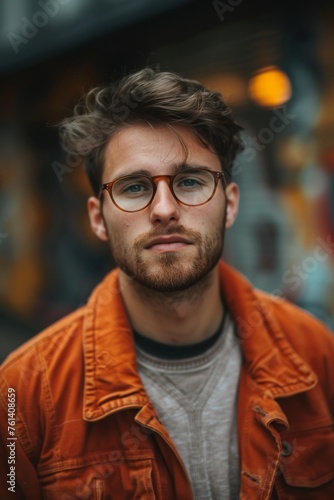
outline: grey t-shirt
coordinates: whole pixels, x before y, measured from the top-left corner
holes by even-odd
[[[170,435],[188,472],[195,500],[237,499],[239,496],[240,476],[237,437],[237,392],[242,360],[240,345],[234,331],[234,326],[229,314],[225,319],[222,333],[214,344],[204,353],[194,357],[178,360],[162,359],[148,354],[137,346],[138,369],[146,390],[162,422]]]

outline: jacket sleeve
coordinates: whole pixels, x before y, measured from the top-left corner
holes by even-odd
[[[19,365],[17,368],[6,371],[0,368],[0,496],[1,500],[32,499],[37,500],[42,499],[42,493],[31,451],[33,449],[29,446],[30,440],[30,435],[21,409],[19,403],[22,399],[26,404],[31,395],[29,389],[27,389],[29,383],[20,372]],[[38,406],[38,402],[30,400],[30,405]],[[26,387],[24,380],[26,380]]]
[[[15,452],[15,461],[12,465],[13,460],[9,460],[9,447],[7,447],[7,443],[12,441],[7,441],[6,431],[5,426],[2,425],[3,419],[3,415],[1,415],[0,468],[1,472],[0,483],[0,496],[2,500],[9,500],[42,499],[41,488],[37,476],[36,471],[22,449],[19,441],[16,441]],[[15,467],[11,471],[10,467]]]

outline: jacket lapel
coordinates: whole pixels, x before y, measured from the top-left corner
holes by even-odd
[[[113,270],[93,292],[88,303],[88,313],[85,318],[84,331],[85,380],[84,393],[84,419],[89,420],[98,420],[115,411],[126,408],[141,407],[149,401],[136,368],[136,356],[132,331],[125,312],[118,284],[118,270]]]

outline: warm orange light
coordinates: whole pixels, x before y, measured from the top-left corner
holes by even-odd
[[[224,99],[230,107],[241,105],[247,101],[247,84],[246,80],[242,77],[234,73],[220,73],[216,72],[218,73],[203,75],[196,75],[197,79],[207,88],[212,89],[221,93]]]
[[[276,107],[282,105],[290,99],[291,95],[291,84],[287,75],[275,66],[270,66],[261,69],[260,71],[254,74],[249,81],[248,89],[251,99],[259,105],[265,107]]]

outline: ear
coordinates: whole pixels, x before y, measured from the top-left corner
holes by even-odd
[[[97,236],[97,237],[103,241],[108,241],[108,237],[102,212],[102,206],[100,200],[97,198],[92,196],[88,200],[87,206],[89,215],[90,223],[92,230]]]
[[[233,224],[237,216],[239,204],[239,189],[237,183],[232,182],[227,185],[225,192],[226,192],[226,201],[227,205],[226,212],[226,220],[225,227],[230,228]]]

